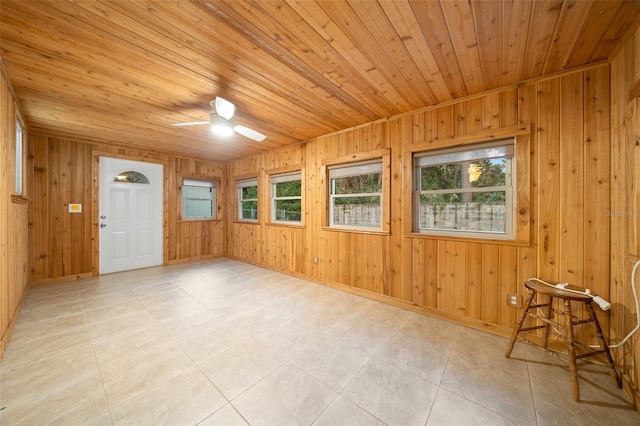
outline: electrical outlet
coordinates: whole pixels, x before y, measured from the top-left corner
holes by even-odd
[[[314,264],[318,264],[319,260],[317,256],[314,256],[313,258],[313,262]]]
[[[522,306],[522,298],[520,294],[514,293],[507,293],[506,298],[507,306],[514,308],[521,308]]]

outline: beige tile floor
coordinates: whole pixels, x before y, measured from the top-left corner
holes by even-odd
[[[511,359],[503,358],[507,339],[231,260],[218,259],[208,262],[119,273],[76,282],[32,288],[5,355],[0,364],[0,425],[165,425],[453,425],[640,424],[640,417],[602,367],[587,363],[580,366],[581,404],[573,401],[565,362],[529,345],[517,344]]]

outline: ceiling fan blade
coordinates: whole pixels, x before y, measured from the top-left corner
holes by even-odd
[[[197,122],[192,122],[176,123],[170,124],[173,126],[179,127],[186,126],[201,125],[210,123],[210,121],[195,121]]]
[[[225,119],[230,120],[233,116],[235,112],[235,105],[229,101],[225,99],[220,97],[216,97],[215,102],[215,109],[217,114]]]
[[[266,136],[256,131],[251,129],[244,126],[237,125],[232,129],[238,133],[244,136],[257,141],[259,142],[265,140]]]

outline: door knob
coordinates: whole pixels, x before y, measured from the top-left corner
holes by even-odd
[[[102,223],[101,225],[100,223],[100,228],[105,228],[106,226],[106,224]]]

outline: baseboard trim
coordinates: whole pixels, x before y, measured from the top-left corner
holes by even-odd
[[[23,306],[30,291],[31,287],[30,285],[27,285],[24,290],[23,294],[13,315],[9,322],[8,326],[4,333],[0,342],[0,360],[3,357],[12,335],[18,320],[22,311]]]

